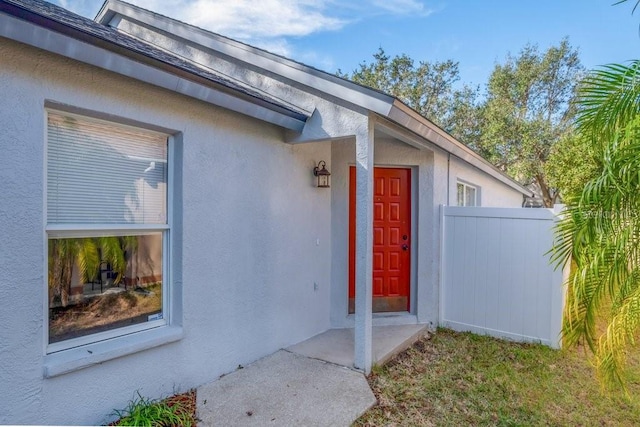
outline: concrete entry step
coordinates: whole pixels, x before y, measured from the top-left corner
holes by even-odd
[[[376,400],[365,378],[362,374],[346,368],[281,350],[256,362],[197,389],[197,414],[200,420],[199,426],[348,426],[367,410],[375,404]]]
[[[354,329],[331,329],[286,349],[291,352],[312,358],[333,363],[347,367],[352,368],[354,363]],[[427,325],[413,324],[411,325],[376,326],[372,327],[373,356],[373,364],[383,365],[390,359],[407,348],[428,331]]]

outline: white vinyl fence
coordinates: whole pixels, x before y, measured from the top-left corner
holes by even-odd
[[[442,269],[440,293],[440,325],[459,331],[467,331],[520,341],[537,342],[556,348],[561,346],[560,333],[563,303],[563,271],[554,271],[546,253],[552,247],[553,237],[552,229],[556,219],[554,211],[549,209],[454,207],[443,206],[441,210],[442,238]]]

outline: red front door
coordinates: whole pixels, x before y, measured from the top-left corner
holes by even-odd
[[[411,170],[395,168],[374,168],[373,224],[373,312],[409,311],[410,282],[411,214]],[[350,167],[349,250],[349,312],[354,313],[355,303],[355,190],[356,176],[355,167]]]

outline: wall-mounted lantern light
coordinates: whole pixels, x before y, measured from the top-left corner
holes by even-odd
[[[330,172],[326,169],[326,165],[325,161],[321,160],[318,164],[318,166],[314,167],[313,173],[317,178],[317,188],[330,188],[329,180]]]

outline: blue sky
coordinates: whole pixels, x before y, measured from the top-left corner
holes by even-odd
[[[460,62],[461,82],[484,85],[496,61],[501,63],[509,52],[515,54],[527,43],[536,43],[542,50],[567,36],[572,46],[579,48],[582,63],[588,68],[613,62],[622,62],[640,57],[640,10],[633,16],[631,12],[634,1],[613,7],[613,0],[352,0],[131,0],[137,5],[266,49],[327,71],[352,71],[364,60],[369,61],[380,46],[390,55],[406,53],[415,60],[433,61],[451,59]],[[93,19],[102,4],[102,0],[53,0],[58,4]]]

